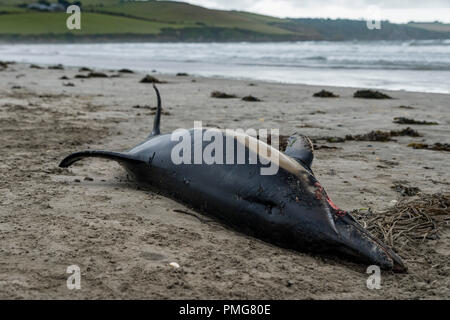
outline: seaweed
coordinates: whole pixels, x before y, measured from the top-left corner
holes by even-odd
[[[81,79],[96,78],[108,78],[108,75],[104,74],[106,73],[96,72],[90,72],[90,73],[86,75],[80,74],[75,75],[75,78]]]
[[[64,70],[64,66],[61,64],[56,64],[58,65],[49,66],[48,69],[53,70]]]
[[[188,74],[184,72],[180,72],[176,74],[177,75],[175,76],[182,77],[185,76],[183,77],[188,76]]]
[[[336,98],[340,96],[338,95],[337,95],[332,92],[326,90],[322,90],[318,92],[313,94],[313,97],[330,98]]]
[[[252,102],[258,102],[262,101],[262,100],[258,98],[251,95],[249,95],[242,98],[243,101]]]
[[[450,144],[444,143],[435,143],[431,145],[424,143],[417,143],[413,142],[413,143],[408,144],[408,147],[412,147],[414,149],[422,149],[438,151],[445,151],[449,152],[450,150]]]
[[[121,69],[117,71],[120,73],[130,73],[131,74],[135,72],[129,69]]]
[[[450,193],[445,193],[425,194],[421,193],[414,199],[404,198],[399,201],[393,206],[384,211],[376,212],[361,210],[353,210],[352,214],[367,230],[390,246],[396,248],[403,256],[407,256],[407,251],[416,251],[425,240],[434,240],[439,238],[443,229],[448,227],[450,220]]]
[[[378,141],[383,142],[392,141],[392,137],[401,136],[421,137],[420,136],[419,132],[409,127],[400,130],[383,131],[379,130],[368,132],[370,133],[355,135],[347,135],[344,137],[323,137],[315,138],[315,140],[325,140],[331,143],[341,143],[347,141]]]
[[[382,93],[378,91],[368,90],[359,90],[355,92],[353,96],[355,98],[374,99],[393,99],[389,95]]]
[[[421,190],[417,187],[412,187],[408,186],[406,182],[402,181],[395,181],[391,187],[391,189],[392,189],[399,193],[403,196],[409,196],[409,197],[417,195],[420,191]]]
[[[141,78],[140,83],[159,83],[157,84],[167,83],[164,81],[162,81],[158,79],[155,77],[148,75],[147,75],[142,79]]]
[[[395,123],[402,124],[406,124],[425,125],[438,125],[438,123],[436,122],[432,122],[421,120],[416,120],[404,117],[395,117],[393,121]]]
[[[79,72],[91,72],[93,71],[89,68],[85,67],[81,67],[79,70]]]
[[[211,93],[211,97],[216,98],[220,98],[224,99],[231,98],[237,98],[237,96],[233,94],[229,94],[222,92],[218,91],[214,91]]]

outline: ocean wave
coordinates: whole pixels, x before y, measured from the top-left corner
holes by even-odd
[[[450,39],[438,39],[434,40],[417,40],[409,42],[408,45],[413,47],[428,46],[450,46]]]

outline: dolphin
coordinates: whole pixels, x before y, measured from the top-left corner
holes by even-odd
[[[334,204],[314,175],[311,166],[313,159],[313,145],[307,137],[296,133],[289,138],[286,150],[282,152],[262,141],[246,134],[231,134],[217,130],[211,132],[218,147],[210,154],[221,153],[230,161],[207,163],[196,163],[194,148],[204,152],[208,147],[209,143],[200,137],[208,132],[206,128],[196,128],[188,130],[174,139],[173,134],[160,134],[161,99],[158,89],[154,86],[157,98],[157,109],[151,134],[141,143],[126,152],[100,151],[87,150],[71,154],[61,161],[59,166],[65,168],[84,158],[93,157],[114,160],[123,166],[130,176],[139,184],[144,185],[161,194],[184,204],[202,213],[209,215],[242,232],[282,247],[304,252],[335,254],[366,264],[377,265],[381,268],[398,272],[406,272],[407,268],[400,257],[390,248],[368,232],[347,212]],[[267,161],[247,161],[239,163],[239,150],[244,150],[244,156],[246,160],[259,155],[264,149],[274,161],[278,169],[275,174],[261,174],[261,168],[267,168]],[[179,149],[181,138],[188,138],[192,140],[185,143],[186,149]],[[174,161],[174,154],[186,160],[185,162]],[[232,141],[231,147],[225,143]]]

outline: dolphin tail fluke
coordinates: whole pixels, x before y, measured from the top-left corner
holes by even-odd
[[[155,136],[160,134],[160,121],[162,109],[162,106],[161,99],[159,91],[156,86],[156,85],[153,84],[153,87],[156,92],[157,98],[157,110],[155,115],[153,129],[151,133],[148,138]]]
[[[66,168],[70,166],[74,163],[84,158],[91,157],[101,158],[113,160],[120,162],[136,162],[140,161],[131,155],[124,153],[105,151],[97,151],[89,150],[87,151],[83,151],[74,153],[70,155],[63,159],[59,165],[59,167]]]

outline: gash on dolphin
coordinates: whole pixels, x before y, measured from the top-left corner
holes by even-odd
[[[407,270],[399,255],[369,233],[346,211],[339,209],[330,199],[312,172],[313,148],[308,138],[300,135],[295,135],[289,138],[287,147],[284,153],[251,136],[231,135],[224,132],[220,135],[216,135],[213,139],[224,139],[220,145],[223,156],[235,160],[222,163],[207,163],[195,164],[194,152],[179,155],[190,160],[184,163],[173,163],[173,150],[179,147],[180,141],[174,140],[171,134],[160,134],[161,100],[158,90],[154,86],[158,100],[158,106],[154,121],[153,131],[146,140],[127,152],[97,151],[84,151],[71,154],[60,163],[60,167],[68,167],[75,162],[87,157],[96,157],[114,160],[120,163],[137,182],[151,187],[158,192],[183,203],[201,212],[215,217],[238,230],[283,247],[302,251],[335,253],[351,257],[363,263],[374,264],[386,269],[402,272]],[[239,163],[239,150],[244,150],[246,160],[256,156],[263,150],[277,161],[278,169],[275,174],[262,175],[260,170],[269,166],[260,161]],[[191,150],[199,147],[195,143],[200,143],[201,152],[208,148],[208,141],[198,141],[197,136],[201,136],[207,129],[194,129],[186,131],[190,137]],[[229,141],[233,142],[231,149]]]

